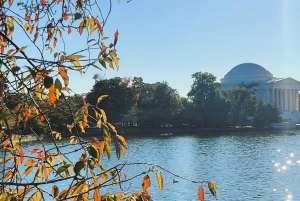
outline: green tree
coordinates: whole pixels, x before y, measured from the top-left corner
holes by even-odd
[[[251,91],[250,89],[242,88],[237,88],[235,89],[222,91],[222,95],[226,101],[230,103],[231,104],[231,108],[229,114],[229,121],[231,125],[243,125],[248,122],[247,121],[246,116],[250,116],[254,117],[256,109],[257,98],[256,97]]]
[[[195,119],[198,125],[205,126],[209,126],[214,125],[217,119],[221,116],[217,113],[221,111],[217,107],[224,104],[220,98],[217,89],[220,85],[216,80],[216,77],[210,73],[198,72],[192,75],[193,81],[193,85],[192,83],[191,89],[188,94],[188,97],[192,100],[193,104],[193,110]]]
[[[104,95],[108,95],[108,97],[102,101],[100,106],[107,112],[108,119],[112,122],[119,122],[122,118],[122,116],[126,114],[131,108],[134,104],[134,99],[133,94],[128,82],[123,79],[119,77],[108,79],[103,79],[96,82],[92,89],[90,93],[88,93],[86,98],[88,102],[96,104],[99,96]]]

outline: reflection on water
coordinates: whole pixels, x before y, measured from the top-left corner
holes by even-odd
[[[300,135],[292,136],[287,136],[284,131],[272,131],[267,132],[247,133],[211,133],[195,135],[174,135],[130,136],[126,137],[129,147],[127,156],[118,161],[114,158],[108,162],[106,158],[101,159],[102,164],[110,163],[107,167],[115,164],[127,162],[149,162],[158,164],[178,175],[194,180],[203,181],[211,180],[217,183],[220,188],[217,192],[218,199],[227,201],[264,200],[276,200],[293,201],[300,200],[300,195],[299,191],[300,187],[300,152],[299,148],[300,140]],[[164,179],[164,193],[159,192],[155,174],[150,174],[152,186],[148,190],[155,200],[198,200],[197,195],[199,184],[194,184],[190,182],[176,178],[172,175],[162,170],[162,175]],[[123,186],[126,191],[130,192],[136,189],[141,191],[142,177],[135,180],[131,181]],[[128,176],[132,176],[138,173],[148,170],[148,166],[131,166],[124,169]],[[203,188],[206,192],[206,200],[214,200],[207,188]],[[25,145],[25,149],[29,150],[38,145],[34,143]],[[75,160],[80,153],[74,153],[68,157]],[[172,183],[173,179],[179,180],[179,183]],[[104,194],[106,190],[102,189],[101,193]],[[61,143],[68,144],[67,140]],[[47,147],[52,144],[46,144]]]

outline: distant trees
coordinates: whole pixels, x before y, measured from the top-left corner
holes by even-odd
[[[170,124],[177,127],[187,126],[192,125],[202,127],[225,127],[231,125],[247,125],[250,123],[257,126],[268,125],[273,122],[281,122],[280,116],[281,112],[277,105],[265,104],[261,100],[257,99],[252,90],[252,88],[259,85],[259,82],[254,82],[247,85],[242,83],[240,87],[232,90],[219,91],[220,84],[216,80],[215,76],[206,72],[197,72],[192,75],[193,82],[187,98],[180,97],[176,90],[170,87],[167,82],[148,83],[144,83],[141,77],[128,78],[124,79],[117,77],[109,79],[95,79],[95,84],[91,92],[87,94],[87,100],[92,103],[96,103],[97,99],[101,94],[110,96],[101,102],[101,107],[107,111],[109,120],[113,122],[124,122],[122,123],[134,122],[143,127],[157,127]]]

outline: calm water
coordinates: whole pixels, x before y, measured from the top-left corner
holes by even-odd
[[[299,134],[295,136],[287,136],[284,131],[268,131],[270,132],[232,133],[211,133],[195,135],[159,135],[143,136],[139,137],[135,136],[127,136],[126,139],[129,146],[127,156],[118,161],[114,158],[107,163],[106,159],[102,159],[102,164],[107,167],[119,163],[142,162],[146,162],[158,164],[174,173],[186,178],[199,181],[208,180],[216,182],[221,187],[217,190],[218,200],[231,201],[259,200],[268,201],[287,201],[289,200],[300,201],[300,131],[294,131]],[[195,184],[176,177],[163,170],[160,170],[164,179],[164,192],[160,193],[157,185],[156,178],[154,173],[150,174],[152,185],[148,190],[154,200],[198,200],[197,195],[199,184]],[[141,192],[142,176],[123,185],[123,189],[131,193],[135,188]],[[125,168],[124,170],[129,177],[147,170],[149,166],[138,165]],[[206,200],[214,200],[205,185]],[[34,143],[26,144],[25,148],[29,150],[38,145]],[[69,158],[78,157],[81,153],[75,153]],[[173,179],[179,180],[179,183],[172,183]],[[100,193],[104,194],[106,190],[102,189]],[[64,144],[68,143],[68,140],[61,143]]]

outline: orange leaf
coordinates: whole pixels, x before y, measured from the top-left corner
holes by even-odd
[[[4,142],[4,147],[8,146],[9,142],[9,140],[7,138]]]
[[[66,21],[68,20],[68,16],[66,16],[63,18],[65,22]]]
[[[79,24],[79,28],[78,31],[80,35],[81,35],[83,31],[84,25],[85,20],[84,20]]]
[[[24,159],[24,150],[22,149],[20,149],[20,154],[19,152],[20,158],[20,162],[23,163]]]
[[[32,150],[31,150],[30,154],[36,153],[37,152],[41,152],[41,150],[42,149],[36,148]]]
[[[147,187],[148,189],[151,185],[150,177],[147,175],[143,177],[143,181],[142,188],[144,193],[148,192],[147,191]]]
[[[198,197],[200,201],[204,201],[204,192],[202,184],[201,185],[199,188],[198,193]]]
[[[100,146],[101,142],[97,137],[93,137],[93,138]]]
[[[13,51],[14,53],[15,49],[12,49],[8,51],[7,54],[8,55],[10,55]]]
[[[44,119],[45,119],[43,115],[40,115],[39,117],[40,121],[44,121]]]
[[[55,84],[51,84],[53,85],[47,90],[49,90],[48,95],[49,99],[49,103],[50,105],[54,104],[56,100],[55,89]]]
[[[57,3],[58,5],[61,1],[62,0],[57,0],[56,4]]]
[[[10,179],[13,175],[13,173],[11,172],[9,172],[5,174],[4,177],[6,179]]]
[[[118,30],[114,33],[114,37],[117,38],[119,34],[118,31]]]
[[[46,4],[46,0],[42,0],[42,6],[43,8]]]
[[[57,42],[57,38],[54,38],[53,45],[54,49],[56,46]]]
[[[101,196],[100,193],[99,188],[96,188],[94,191],[94,196],[93,197],[95,201],[99,201],[98,200],[100,201],[101,200]],[[95,181],[94,186],[95,187],[97,187],[97,183]]]
[[[68,34],[72,33],[71,32],[71,27],[68,27]]]
[[[27,8],[26,10],[25,15],[25,20],[29,20],[29,17],[28,12],[29,12]]]
[[[60,75],[64,81],[65,87],[68,88],[68,86],[69,78],[67,74],[67,70],[64,68],[66,67],[60,66],[59,65],[58,70]]]
[[[12,159],[13,158],[15,157],[12,155],[8,156],[5,160],[5,162],[6,162]]]

